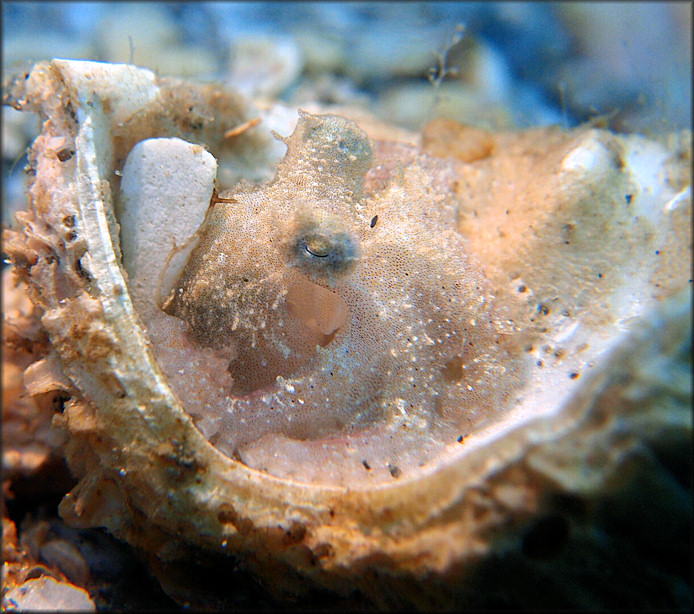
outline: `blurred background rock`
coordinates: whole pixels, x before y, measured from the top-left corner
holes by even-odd
[[[381,118],[415,130],[434,117],[444,117],[475,126],[497,129],[553,124],[569,127],[599,117],[614,131],[657,133],[691,125],[691,2],[620,3],[424,2],[206,2],[180,3],[74,2],[3,2],[3,73],[7,74],[52,57],[134,63],[155,70],[158,74],[225,83],[253,98],[274,98],[295,106],[313,102],[366,108]],[[24,166],[18,162],[36,129],[36,120],[8,109],[3,112],[3,155],[5,175]],[[14,173],[5,185],[3,222],[7,222],[22,199],[21,173]]]

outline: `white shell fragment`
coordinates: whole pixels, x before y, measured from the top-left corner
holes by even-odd
[[[3,598],[3,611],[34,612],[96,612],[96,607],[86,591],[69,583],[57,581],[53,578],[44,576],[39,578],[29,580],[7,592]]]
[[[213,156],[199,145],[192,144],[176,138],[157,138],[141,141],[129,153],[122,172],[121,191],[117,215],[121,228],[121,246],[124,266],[129,273],[131,293],[144,305],[148,301],[160,306],[196,244],[193,236],[204,220],[211,201],[217,168],[217,163]],[[164,270],[169,272],[170,279],[161,277]]]
[[[34,176],[20,227],[6,234],[5,246],[19,277],[28,283],[52,346],[51,358],[29,372],[42,392],[47,381],[76,392],[53,421],[68,433],[67,459],[79,483],[59,505],[64,520],[78,527],[101,526],[149,554],[165,589],[186,604],[233,603],[228,583],[221,582],[201,596],[191,571],[199,561],[223,578],[243,569],[283,599],[320,591],[385,609],[496,608],[514,605],[601,609],[667,601],[681,607],[682,581],[662,572],[664,557],[688,557],[691,499],[679,468],[689,462],[691,433],[691,141],[684,132],[652,140],[587,128],[483,134],[484,146],[457,158],[456,139],[473,138],[454,122],[444,126],[440,147],[371,140],[356,124],[338,116],[302,114],[273,181],[261,186],[234,185],[210,206],[217,167],[244,169],[254,157],[252,133],[229,145],[217,134],[249,120],[229,93],[168,84],[135,67],[58,60],[38,66],[12,90],[13,105],[38,112],[47,119],[30,155]],[[47,145],[62,137],[75,148],[75,155],[62,161]],[[307,331],[296,362],[291,331]],[[241,379],[259,384],[239,391]]]

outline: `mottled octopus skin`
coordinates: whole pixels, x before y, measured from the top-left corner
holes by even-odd
[[[166,304],[166,311],[189,322],[194,341],[227,357],[233,382],[227,386],[226,397],[206,411],[220,415],[212,435],[217,447],[244,458],[242,447],[269,432],[303,440],[344,433],[354,436],[367,426],[381,426],[380,446],[388,450],[379,466],[391,466],[398,475],[406,465],[424,465],[434,447],[453,442],[483,417],[497,415],[518,377],[501,321],[494,309],[487,282],[470,261],[462,236],[455,229],[455,208],[449,197],[450,168],[406,147],[392,152],[383,146],[375,163],[369,138],[354,123],[337,116],[313,116],[303,112],[272,184],[223,193],[209,216],[203,237]],[[365,452],[343,461],[360,470],[376,461]]]

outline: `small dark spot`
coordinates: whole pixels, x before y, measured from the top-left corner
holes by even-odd
[[[552,515],[538,520],[528,529],[522,540],[522,551],[524,555],[534,559],[549,559],[554,557],[560,553],[570,536],[570,529],[568,521],[564,517],[557,515]]]
[[[59,413],[63,413],[65,408],[65,404],[71,397],[60,394],[55,396],[52,400],[52,405],[53,411]]]
[[[626,194],[625,197],[626,203],[627,205],[631,204],[633,197],[633,195],[631,194]]]
[[[244,277],[243,276],[242,281],[248,283],[250,280],[248,278]]]
[[[373,228],[374,228],[377,223],[378,219],[378,215],[374,215],[370,222],[370,227]]]
[[[313,551],[313,555],[312,559],[315,560],[314,565],[320,558],[332,557],[334,554],[334,550],[331,545],[326,543],[322,543],[315,547]]]
[[[293,523],[291,527],[285,531],[286,538],[286,542],[293,544],[302,542],[306,534],[306,528],[303,524]]]
[[[362,460],[362,463],[364,467],[367,471],[370,471],[371,469],[371,467],[367,461],[368,460]]]
[[[573,372],[568,376],[572,379],[576,379],[580,377],[580,374],[577,372]]]
[[[506,215],[509,215],[509,211],[508,208],[505,212]]]
[[[540,313],[543,315],[548,315],[550,312],[549,308],[543,304],[539,304],[537,309],[538,313]]]
[[[61,162],[64,162],[72,158],[75,152],[72,148],[65,147],[56,152],[56,155]]]
[[[598,278],[601,279],[602,279],[603,275],[602,273],[598,273]]]
[[[517,290],[518,290],[519,293],[523,293],[527,291],[527,289],[526,285],[522,284],[524,285],[520,285]]]
[[[81,260],[77,260],[75,263],[75,269],[78,275],[84,279],[88,282],[89,282],[93,281],[89,273],[82,267]]]
[[[388,468],[390,473],[392,477],[397,478],[401,475],[402,472],[401,472],[400,468],[396,465],[392,465],[388,464]]]
[[[660,250],[655,250],[655,255],[659,255],[660,254]]]
[[[197,461],[194,459],[186,457],[181,457],[176,459],[177,465],[186,469],[191,469],[197,465]]]
[[[75,111],[70,101],[68,101],[65,105],[65,111],[68,113],[75,123],[77,123],[77,116]]]
[[[69,228],[73,228],[76,224],[76,220],[74,215],[69,215],[71,216],[65,216],[62,221],[63,225],[64,225]]]
[[[544,364],[543,360],[538,360],[536,364],[537,364],[538,367],[542,367]]]
[[[459,435],[456,441],[459,443],[462,443],[464,438],[463,435]]]

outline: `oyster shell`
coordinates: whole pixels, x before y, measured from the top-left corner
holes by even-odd
[[[430,132],[422,144],[435,158],[414,144],[371,142],[353,123],[333,116],[302,116],[273,182],[262,188],[243,187],[215,194],[214,167],[241,168],[245,153],[231,150],[220,135],[247,120],[240,100],[220,90],[158,80],[148,71],[129,66],[56,60],[36,66],[12,91],[13,106],[39,111],[46,120],[30,154],[33,176],[22,229],[7,233],[5,248],[39,309],[52,346],[51,363],[77,390],[54,421],[69,433],[66,456],[79,483],[60,504],[61,515],[74,526],[101,526],[148,553],[165,586],[181,600],[209,603],[213,596],[174,588],[172,573],[193,561],[228,570],[239,564],[284,597],[319,589],[386,607],[494,606],[603,607],[651,604],[682,608],[691,506],[684,481],[692,424],[689,381],[691,204],[689,135],[672,135],[662,142],[582,128],[568,133],[552,129],[494,135],[474,160],[440,157],[456,127]],[[420,430],[371,402],[367,409],[322,423],[326,413],[353,409],[314,394],[299,429],[271,416],[245,440],[235,439],[240,422],[216,425],[206,407],[238,409],[246,401],[250,420],[261,396],[280,398],[305,385],[322,386],[328,362],[344,369],[340,386],[349,392],[383,368],[381,340],[393,344],[400,329],[434,322],[448,297],[470,310],[468,341],[482,346],[468,359],[454,347],[438,350],[415,344],[411,356],[425,364],[424,375],[398,371],[384,386],[390,403],[406,398],[403,383],[433,381]],[[249,293],[250,308],[271,309],[272,295],[298,320],[285,338],[235,337],[233,283],[229,309],[218,314],[204,295],[215,279],[241,278],[255,259],[281,276],[300,275]],[[288,353],[303,358],[248,372],[232,366],[262,344],[297,343]],[[203,179],[177,184],[185,193],[178,204],[165,173],[168,151],[180,152],[187,173]],[[358,321],[378,300],[378,283],[395,286],[381,303],[383,325],[370,340]],[[142,162],[152,175],[140,181],[149,196],[141,199],[127,159],[148,146],[160,152]],[[171,203],[170,224],[159,241],[145,225],[153,214],[144,203]],[[398,241],[409,264],[386,266],[380,247]],[[241,225],[247,246],[234,235],[236,257],[218,269],[212,263],[224,260],[224,240]],[[173,348],[196,369],[194,379],[178,378]],[[277,240],[308,262],[294,266],[268,243]],[[266,313],[247,329],[276,333],[280,325]],[[468,371],[490,395],[466,397]],[[458,311],[442,311],[454,334],[465,321]],[[402,319],[410,295],[417,297],[413,320]],[[75,154],[58,155],[51,144],[57,139]],[[437,293],[442,280],[458,283],[453,292]],[[336,358],[344,347],[363,349],[357,356]],[[194,200],[198,211],[189,219],[182,210]],[[224,601],[226,584],[209,589]],[[348,345],[355,331],[364,337],[362,344]],[[313,261],[331,255],[334,267]],[[261,160],[270,146],[258,139]],[[378,240],[366,237],[376,224]],[[289,213],[305,206],[297,221]]]

